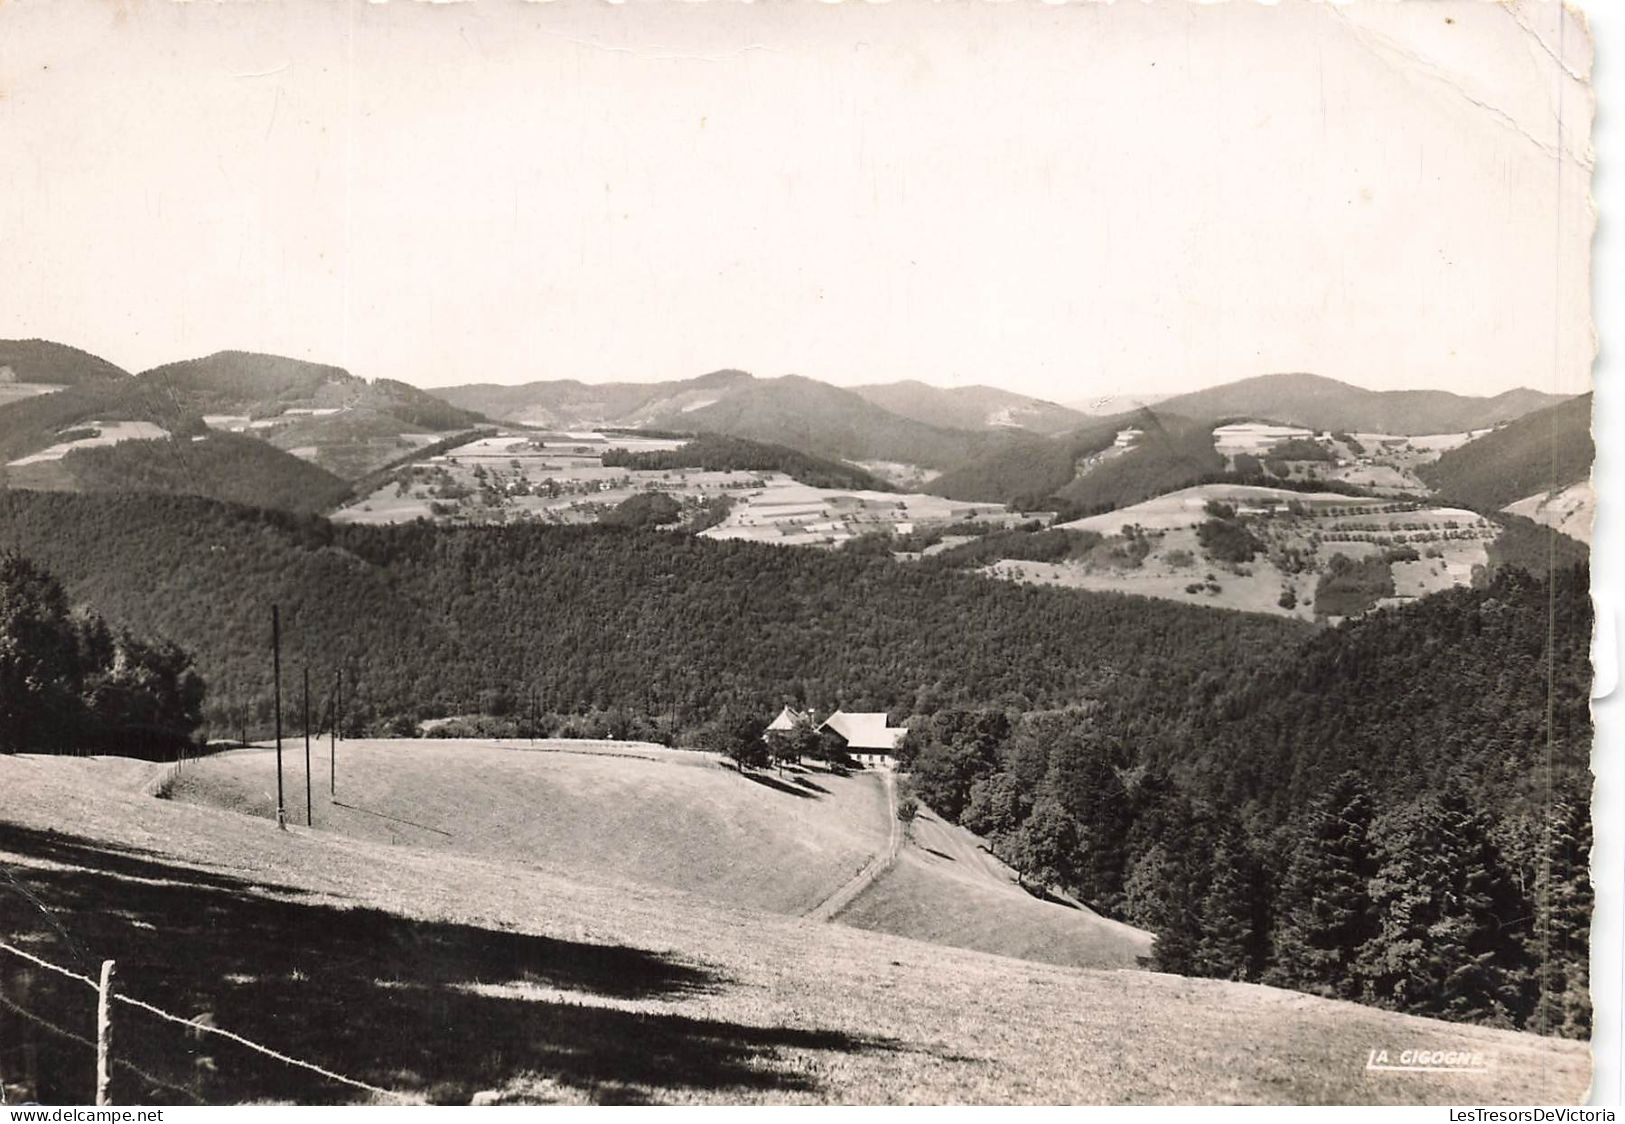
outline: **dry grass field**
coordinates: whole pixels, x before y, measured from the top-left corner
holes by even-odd
[[[815,906],[860,870],[885,840],[887,818],[884,794],[874,776],[741,774],[711,754],[672,750],[648,743],[409,740],[347,740],[340,744],[336,803],[328,801],[329,761],[326,741],[313,745],[314,827],[354,838],[533,863],[596,884],[636,884],[689,892],[723,903],[798,915]],[[275,815],[275,756],[269,747],[226,752],[197,762],[172,787],[172,798],[268,818]],[[285,741],[285,780],[290,820],[304,823],[303,740]]]
[[[1579,541],[1590,544],[1596,508],[1596,496],[1592,483],[1588,480],[1550,493],[1540,493],[1507,505],[1503,510],[1510,513],[1523,516]]]
[[[793,915],[834,916],[843,924],[1075,967],[1133,967],[1149,950],[1149,935],[1078,909],[1038,900],[1016,886],[1014,873],[979,847],[977,837],[925,814],[896,862],[888,861],[894,822],[879,774],[837,775],[818,768],[742,774],[713,754],[626,742],[423,740],[349,740],[339,746],[341,776],[336,801],[328,799],[328,746],[313,745],[314,827],[355,838],[520,861],[598,885],[652,887],[692,894],[711,902]],[[222,753],[190,765],[165,787],[172,799],[268,818],[275,816],[274,750],[255,748]],[[304,823],[303,744],[292,739],[285,744],[286,805],[291,823]],[[879,875],[850,905],[833,900],[872,865]]]
[[[1576,1103],[1586,1092],[1590,1060],[1583,1044],[1415,1018],[1254,986],[1132,972],[1060,968],[750,910],[709,905],[673,891],[599,886],[534,865],[274,825],[256,817],[150,797],[159,769],[116,760],[0,757],[0,860],[6,872],[0,935],[81,972],[116,957],[125,992],[183,1016],[208,1021],[412,1099],[450,1102],[1239,1103]],[[214,1038],[131,1014],[123,1017],[114,1098],[127,1102],[352,1102],[357,1092]],[[83,1044],[0,1007],[0,1044],[8,1098],[72,1104],[88,1097],[92,1068]],[[71,1035],[88,1031],[91,1005],[82,988],[0,956],[0,984],[9,1003]],[[1485,1072],[1441,1074],[1367,1072],[1370,1049],[1479,1050]]]
[[[1065,966],[1132,969],[1151,954],[1152,935],[1100,916],[1078,903],[1039,899],[1020,887],[1012,870],[986,850],[977,836],[923,808],[912,822],[900,854],[889,870],[836,916],[840,923],[905,935],[941,944]]]

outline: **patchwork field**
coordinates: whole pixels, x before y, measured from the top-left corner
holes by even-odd
[[[1050,562],[999,560],[984,569],[989,575],[1012,580],[1127,593],[1307,619],[1340,614],[1315,603],[1323,578],[1334,556],[1389,568],[1393,591],[1371,599],[1370,604],[1392,604],[1450,587],[1471,584],[1475,570],[1488,564],[1488,544],[1500,533],[1496,525],[1471,511],[1394,498],[1373,498],[1238,485],[1205,485],[1171,492],[1131,507],[1057,525],[1061,529],[1092,532],[1126,544],[1125,530],[1145,545],[1143,552],[1119,551],[1105,564],[1096,558]],[[1201,539],[1201,528],[1212,519],[1208,509],[1215,504],[1232,508],[1257,544],[1255,555],[1245,562],[1217,559]]]
[[[392,523],[424,518],[479,522],[540,521],[554,523],[589,523],[633,496],[655,491],[674,498],[688,519],[710,505],[722,505],[704,532],[708,537],[762,541],[780,545],[832,546],[865,532],[910,528],[916,522],[1010,519],[1010,512],[1001,504],[957,502],[930,495],[813,487],[772,471],[642,470],[603,464],[604,454],[615,449],[631,453],[669,451],[684,442],[625,433],[510,431],[475,441],[407,468],[381,487],[335,513],[335,520],[365,523]]]
[[[8,877],[0,938],[81,972],[115,957],[122,992],[391,1091],[368,1095],[214,1037],[122,1010],[113,1099],[125,1103],[339,1103],[398,1099],[461,1103],[695,1102],[710,1103],[1577,1103],[1589,1083],[1589,1057],[1584,1044],[1414,1018],[1267,988],[1152,974],[1056,967],[697,900],[668,890],[602,885],[540,865],[295,827],[148,795],[164,768],[110,759],[0,757],[0,857]],[[93,998],[82,986],[0,955],[0,1073],[8,1102],[84,1103],[94,1071],[81,1040],[93,1024]],[[1482,1054],[1481,1072],[1426,1074],[1367,1071],[1369,1050],[1463,1050]]]
[[[1384,496],[1425,496],[1430,490],[1414,470],[1490,430],[1414,436],[1367,432],[1349,433],[1315,432],[1306,428],[1247,422],[1217,427],[1214,431],[1214,449],[1226,458],[1226,467],[1233,471],[1263,468],[1273,475],[1298,480],[1319,479],[1357,485]]]

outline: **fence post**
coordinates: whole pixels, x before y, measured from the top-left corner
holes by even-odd
[[[103,960],[101,967],[97,1007],[97,1060],[95,1105],[100,1106],[110,1105],[112,1029],[111,1014],[111,1002],[116,963],[112,960]]]

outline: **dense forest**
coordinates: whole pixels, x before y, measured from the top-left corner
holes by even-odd
[[[147,492],[194,495],[297,512],[315,513],[334,507],[349,496],[350,488],[339,476],[253,437],[226,432],[214,432],[196,439],[185,438],[127,441],[114,445],[74,449],[62,458],[61,466],[78,490]]]
[[[1485,589],[1458,589],[1317,633],[1269,672],[1234,677],[1210,698],[1173,694],[1156,710],[1102,703],[1059,713],[953,709],[913,718],[905,752],[919,796],[943,814],[980,833],[1032,884],[1073,893],[1103,911],[1156,931],[1155,959],[1167,971],[1273,983],[1439,1017],[1581,1036],[1588,1030],[1590,605],[1586,570],[1576,567],[1545,582],[1506,568]]]
[[[695,468],[707,471],[771,471],[783,473],[804,484],[820,488],[894,491],[891,485],[856,466],[789,448],[720,434],[698,434],[676,450],[630,452],[623,448],[610,448],[601,457],[603,466],[658,471]]]
[[[1095,512],[1125,507],[1196,482],[1204,476],[1223,472],[1225,459],[1214,450],[1211,424],[1194,422],[1183,417],[1146,411],[1135,421],[1142,431],[1135,445],[1122,454],[1103,461],[1058,490],[1057,495],[1079,512]]]
[[[1418,467],[1418,475],[1442,498],[1487,513],[1521,499],[1588,479],[1595,455],[1591,431],[1592,397],[1588,393],[1523,416],[1490,433],[1442,454],[1436,461]]]
[[[184,498],[11,492],[0,496],[0,536],[60,575],[76,595],[144,630],[174,638],[194,652],[211,689],[206,713],[217,733],[236,733],[245,715],[268,716],[270,681],[266,644],[270,604],[282,605],[290,658],[319,670],[343,665],[356,686],[351,717],[358,724],[463,713],[539,691],[547,709],[568,714],[621,706],[687,724],[727,704],[767,712],[791,700],[910,713],[957,705],[1051,708],[1093,696],[1153,706],[1171,693],[1200,695],[1243,668],[1267,667],[1308,626],[1130,597],[996,583],[946,568],[904,567],[885,559],[604,527],[360,527]]]
[[[0,495],[0,539],[63,580],[46,617],[69,620],[71,605],[94,604],[136,635],[169,637],[168,675],[206,677],[205,734],[263,731],[270,716],[269,606],[282,606],[285,669],[309,665],[320,684],[344,670],[346,724],[353,732],[408,730],[423,717],[546,712],[554,728],[673,738],[765,720],[782,705],[886,710],[913,731],[903,751],[916,792],[939,813],[982,833],[1036,891],[1059,890],[1157,933],[1156,962],[1171,971],[1274,983],[1435,1016],[1579,1035],[1587,1029],[1590,583],[1583,565],[1536,576],[1505,562],[1480,587],[1448,591],[1330,627],[1145,599],[989,581],[944,564],[905,566],[863,551],[804,551],[622,527],[364,527],[192,498],[11,492]],[[1089,538],[1049,531],[1030,540],[1046,550],[1100,549]]]

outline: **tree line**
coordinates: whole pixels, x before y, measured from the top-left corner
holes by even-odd
[[[671,729],[699,725],[728,706],[769,717],[784,705],[926,713],[954,705],[1054,708],[1088,696],[1149,709],[1169,693],[1199,697],[1284,658],[1309,625],[1144,599],[993,582],[948,568],[902,566],[883,558],[594,526],[440,527],[424,523],[374,529],[181,497],[0,493],[0,535],[58,574],[72,593],[145,633],[170,637],[192,652],[211,689],[203,711],[209,737],[264,732],[270,723],[269,609],[282,606],[285,667],[309,664],[320,682],[344,670],[346,719],[357,732],[411,720],[481,713],[487,699],[538,700],[539,711],[563,716],[624,711],[654,716]]]
[[[151,641],[110,624],[91,610],[73,608],[62,584],[32,561],[11,551],[0,552],[0,752],[39,751],[84,754],[108,753],[161,760],[182,751],[200,723],[205,684],[192,668],[191,656],[172,642]]]
[[[919,795],[941,814],[979,833],[1031,885],[1072,893],[1101,911],[1154,931],[1156,966],[1172,972],[1269,983],[1419,1014],[1583,1037],[1588,1033],[1589,820],[1589,601],[1584,570],[1555,575],[1549,584],[1508,569],[1482,590],[1459,590],[1322,632],[1301,649],[1297,660],[1180,720],[1176,700],[1150,718],[1104,704],[1040,714],[958,709],[912,718],[904,753]],[[1152,735],[1152,724],[1190,732],[1171,739]]]

